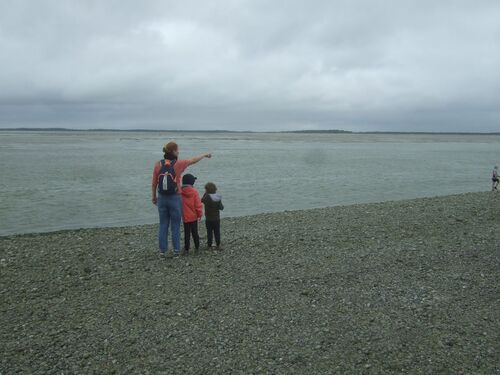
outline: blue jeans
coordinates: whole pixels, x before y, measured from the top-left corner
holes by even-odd
[[[178,253],[180,250],[180,229],[182,217],[182,209],[181,196],[178,194],[174,194],[170,195],[159,195],[157,202],[160,223],[159,228],[159,248],[160,252],[165,253],[168,249],[168,235],[169,227],[171,228],[174,253]]]

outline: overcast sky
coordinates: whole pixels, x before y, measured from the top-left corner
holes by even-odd
[[[0,5],[0,127],[134,128],[260,130],[317,129],[430,131],[500,131],[500,0],[447,0],[284,1],[204,0],[195,1],[61,0],[1,0]]]

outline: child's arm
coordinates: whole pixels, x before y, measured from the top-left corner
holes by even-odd
[[[197,214],[198,219],[201,219],[203,216],[203,206],[198,193],[197,193],[195,197],[195,210]]]
[[[219,208],[220,210],[224,210],[224,204],[223,206],[222,201],[219,201]]]

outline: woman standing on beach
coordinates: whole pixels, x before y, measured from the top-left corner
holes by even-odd
[[[159,231],[159,247],[160,255],[164,256],[168,249],[168,231],[170,226],[172,233],[172,240],[174,257],[178,256],[180,252],[180,227],[182,216],[181,190],[182,174],[187,167],[198,162],[205,157],[210,158],[211,154],[207,153],[188,159],[182,160],[178,160],[179,152],[179,146],[174,142],[169,142],[163,147],[164,159],[155,163],[152,180],[152,201],[158,208],[160,224]]]

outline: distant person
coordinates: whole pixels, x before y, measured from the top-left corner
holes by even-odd
[[[199,251],[199,242],[200,240],[198,230],[198,222],[203,216],[203,206],[198,192],[193,186],[197,178],[191,174],[185,174],[182,179],[182,212],[184,227],[185,253],[188,254],[190,249],[190,238],[193,237],[194,244],[196,253]]]
[[[500,182],[500,178],[498,172],[498,166],[495,166],[492,172],[492,191],[498,191],[498,189],[497,188]]]
[[[215,237],[215,242],[218,250],[222,250],[221,246],[220,225],[220,211],[224,209],[222,202],[222,198],[220,194],[217,194],[217,188],[215,184],[209,181],[205,186],[205,193],[202,199],[205,208],[205,212],[207,235],[207,244],[209,249],[211,249],[213,244],[213,237]]]
[[[164,159],[155,163],[152,180],[152,201],[158,208],[160,225],[159,228],[159,250],[160,256],[164,256],[168,249],[168,232],[170,227],[172,232],[173,254],[176,258],[180,253],[180,226],[182,218],[181,188],[182,174],[187,167],[198,162],[204,158],[210,158],[211,154],[207,153],[185,160],[178,160],[179,152],[179,146],[174,142],[169,142],[163,147]]]

